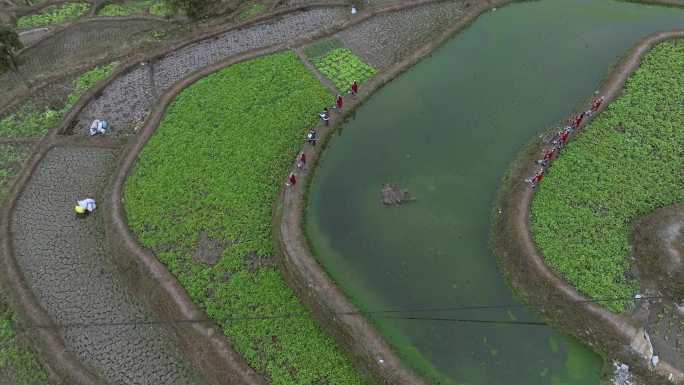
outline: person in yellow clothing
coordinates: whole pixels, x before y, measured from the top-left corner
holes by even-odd
[[[88,215],[94,211],[96,207],[96,203],[94,199],[89,198],[77,201],[77,204],[74,209],[78,217],[84,217]]]

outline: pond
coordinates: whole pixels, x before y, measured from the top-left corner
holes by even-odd
[[[456,319],[538,322],[536,314],[521,306],[501,275],[488,244],[490,211],[500,179],[516,152],[536,134],[564,118],[589,97],[623,54],[640,38],[654,32],[684,27],[684,10],[608,0],[545,0],[515,4],[487,13],[424,60],[372,96],[332,140],[319,165],[310,190],[305,227],[317,259],[351,299],[363,310],[409,309],[413,312],[373,314],[371,320],[402,357],[434,382],[475,385],[598,384],[602,363],[601,358],[575,341],[545,326],[504,323],[468,323],[445,320]],[[418,200],[401,207],[382,207],[379,192],[386,181],[408,188]],[[479,309],[423,312],[419,309],[464,307],[488,305]],[[396,319],[400,316],[430,319]]]

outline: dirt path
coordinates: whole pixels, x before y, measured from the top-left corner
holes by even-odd
[[[503,183],[497,204],[500,209],[494,218],[493,233],[493,248],[509,279],[522,296],[533,304],[541,298],[553,300],[557,306],[556,310],[537,309],[561,329],[570,331],[586,343],[608,353],[609,357],[627,362],[642,375],[648,378],[656,374],[662,377],[649,381],[662,381],[663,377],[672,379],[672,383],[684,384],[684,372],[663,359],[653,373],[648,367],[650,343],[645,342],[642,328],[626,316],[612,313],[596,303],[592,302],[548,268],[540,251],[536,248],[530,228],[530,206],[534,193],[523,180],[534,173],[536,160],[544,142],[539,140],[526,148],[514,163]],[[670,32],[661,32],[642,39],[622,60],[601,86],[598,94],[606,96],[606,100],[601,109],[619,96],[625,82],[638,67],[643,56],[655,45],[664,41],[684,37],[684,29]]]

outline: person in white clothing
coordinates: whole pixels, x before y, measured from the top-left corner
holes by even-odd
[[[95,119],[91,124],[89,131],[90,131],[90,135],[93,136],[98,134],[102,134],[104,135],[108,126],[107,120],[103,120]]]
[[[77,215],[82,216],[86,216],[91,213],[96,209],[96,202],[94,199],[90,198],[85,198],[87,199],[79,200],[78,199],[77,204],[75,207],[75,211]]]

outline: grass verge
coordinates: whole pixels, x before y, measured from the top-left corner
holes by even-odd
[[[87,3],[67,3],[60,6],[52,6],[45,9],[38,14],[23,16],[17,20],[17,27],[21,29],[26,29],[61,23],[77,19],[84,15],[90,9],[90,5]]]
[[[265,374],[271,384],[359,384],[364,382],[331,338],[322,331],[286,284],[274,262],[271,232],[272,206],[277,197],[290,165],[303,142],[306,130],[317,122],[319,111],[333,102],[332,96],[302,64],[293,53],[287,52],[237,64],[206,77],[184,90],[168,108],[166,115],[157,130],[140,154],[135,168],[124,188],[124,200],[128,223],[143,245],[152,249],[198,304],[220,325],[235,347],[257,371]],[[301,316],[289,318],[258,318],[276,314],[296,314]]]
[[[560,158],[554,162],[533,200],[531,211],[532,229],[536,243],[542,251],[549,266],[585,294],[595,299],[622,297],[631,297],[640,286],[630,272],[631,268],[629,237],[633,220],[658,208],[684,200],[684,109],[684,44],[680,41],[661,43],[645,56],[640,67],[626,83],[623,94],[615,101],[567,146]],[[625,310],[629,303],[609,302],[605,306],[616,313]]]

